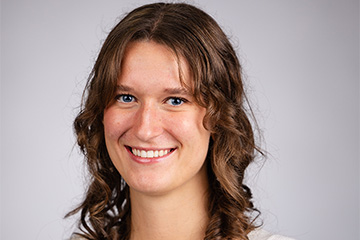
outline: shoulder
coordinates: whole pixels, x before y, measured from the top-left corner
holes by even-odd
[[[279,235],[269,233],[268,231],[261,229],[256,229],[248,234],[248,236],[249,240],[293,240],[295,239],[291,238]]]
[[[261,229],[256,229],[248,234],[248,236],[249,240],[293,240],[295,239],[291,238],[275,234],[272,234],[265,230]],[[71,240],[85,240],[87,239],[76,234],[73,234],[70,239]]]
[[[76,234],[72,234],[72,235],[69,240],[85,240],[87,239],[81,236]]]

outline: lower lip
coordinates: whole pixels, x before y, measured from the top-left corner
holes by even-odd
[[[143,164],[151,164],[161,162],[163,161],[171,155],[177,150],[175,149],[173,150],[169,153],[168,154],[161,157],[145,158],[140,157],[133,154],[128,147],[125,147],[131,158],[133,160],[138,163]]]

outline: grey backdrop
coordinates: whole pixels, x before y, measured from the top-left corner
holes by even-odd
[[[230,36],[237,49],[246,74],[249,95],[262,130],[263,146],[270,153],[263,168],[260,160],[249,171],[248,182],[253,188],[256,204],[261,211],[267,229],[300,239],[355,240],[359,238],[359,0],[269,0],[189,1],[202,8],[213,16]],[[109,1],[70,0],[62,1],[36,0],[1,0],[1,6],[1,155],[0,238],[4,240],[21,239],[65,239],[72,232],[74,219],[62,220],[63,215],[81,199],[85,181],[82,159],[74,145],[75,140],[72,131],[72,121],[78,109],[82,90],[97,53],[107,33],[122,14],[148,1]]]

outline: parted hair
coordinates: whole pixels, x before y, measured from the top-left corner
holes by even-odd
[[[169,48],[178,58],[182,57],[188,62],[193,79],[191,89],[197,103],[207,110],[203,121],[204,127],[212,132],[206,162],[210,187],[208,194],[208,211],[210,218],[204,239],[234,239],[245,240],[249,232],[256,228],[254,221],[258,214],[251,201],[251,190],[243,183],[245,169],[254,159],[259,150],[255,143],[253,128],[248,118],[251,114],[244,91],[241,66],[231,43],[214,19],[200,9],[186,3],[155,3],[139,7],[127,14],[111,31],[104,42],[88,80],[84,93],[82,107],[74,122],[74,127],[78,144],[85,157],[90,175],[90,182],[83,202],[66,216],[80,212],[79,226],[82,231],[81,235],[87,239],[129,239],[131,211],[129,187],[114,166],[107,151],[104,137],[103,114],[105,109],[115,98],[117,84],[126,47],[132,41],[153,41]]]

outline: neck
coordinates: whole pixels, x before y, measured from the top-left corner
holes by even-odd
[[[208,195],[207,197],[208,182],[204,178],[204,181],[198,183],[198,186],[185,187],[174,192],[160,195],[148,195],[137,192],[130,189],[131,209],[131,240],[160,240],[165,239],[180,240],[197,240],[204,239],[206,228],[209,220],[208,213]]]

